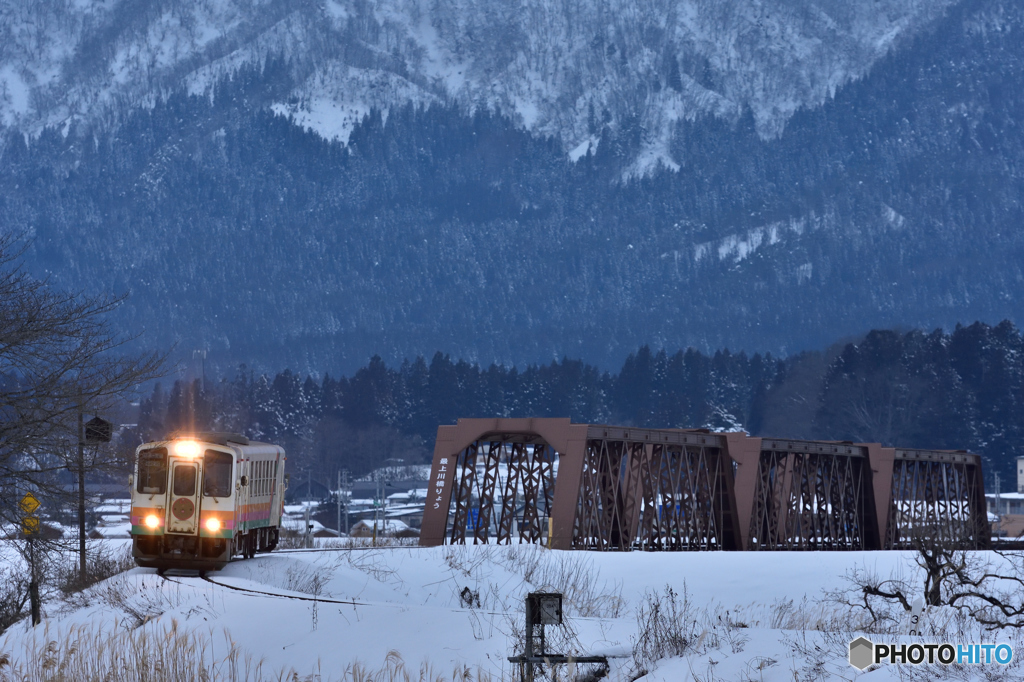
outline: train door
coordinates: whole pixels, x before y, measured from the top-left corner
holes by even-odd
[[[195,461],[174,461],[172,466],[171,483],[171,502],[167,528],[168,532],[195,534],[198,517],[199,471],[199,464]]]
[[[240,460],[238,466],[238,478],[240,483],[243,479],[247,485],[241,485],[237,489],[236,495],[235,516],[235,525],[236,531],[246,532],[248,530],[247,526],[249,506],[249,463]]]

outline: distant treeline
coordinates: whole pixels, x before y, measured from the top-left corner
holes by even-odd
[[[493,365],[485,368],[438,353],[428,362],[421,357],[390,368],[377,356],[350,377],[302,377],[286,369],[273,377],[253,374],[241,366],[234,377],[211,381],[175,382],[169,391],[159,384],[141,406],[139,438],[156,439],[175,429],[231,430],[287,446],[294,466],[330,481],[339,467],[359,476],[390,457],[412,462],[426,462],[439,424],[451,424],[460,417],[570,417],[574,422],[681,428],[744,429],[755,435],[872,442],[922,448],[965,449],[984,455],[988,480],[998,469],[1007,489],[1014,484],[1014,458],[1024,452],[1024,335],[1006,320],[993,328],[980,322],[948,332],[874,330],[860,340],[783,359],[721,350],[710,356],[693,349],[671,353],[643,347],[630,355],[616,374],[570,359],[522,369]]]

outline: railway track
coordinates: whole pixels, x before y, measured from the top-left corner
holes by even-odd
[[[164,580],[179,585],[189,585],[191,582],[183,582],[177,578],[200,580],[213,585],[235,591],[261,597],[287,599],[299,601],[314,602],[321,604],[336,604],[343,605],[392,608],[405,610],[407,606],[390,603],[371,603],[352,600],[341,600],[330,597],[320,597],[304,595],[285,594],[253,589],[219,582],[206,575],[190,576],[169,576],[164,573],[156,574]],[[504,612],[475,609],[471,609],[482,615],[497,616],[505,616]],[[462,611],[467,609],[453,609],[451,611]]]
[[[216,586],[239,592],[266,597],[321,603],[360,606],[371,606],[371,604],[352,600],[340,600],[328,597],[298,595],[264,591],[218,582],[206,575],[198,575],[198,579]],[[171,577],[164,574],[159,574],[163,580],[184,586],[190,584],[174,578],[189,578],[193,576],[179,576]]]

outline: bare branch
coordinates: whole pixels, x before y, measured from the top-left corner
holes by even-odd
[[[140,384],[162,374],[166,354],[155,353],[124,353],[125,345],[136,338],[113,330],[108,317],[124,300],[123,296],[89,296],[56,290],[48,281],[31,278],[19,260],[27,245],[16,235],[0,235],[0,487],[13,493],[34,491],[55,500],[66,494],[59,474],[75,462],[78,442],[78,416],[81,412],[104,413],[127,400]],[[21,495],[11,494],[0,503],[0,522],[16,522],[20,516],[10,502]],[[105,458],[94,454],[90,463],[94,470],[105,465]]]

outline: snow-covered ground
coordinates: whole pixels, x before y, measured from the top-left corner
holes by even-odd
[[[863,675],[846,662],[845,635],[830,638],[812,627],[835,616],[835,606],[819,604],[824,591],[844,587],[844,575],[856,566],[886,576],[899,572],[912,575],[907,552],[789,552],[622,553],[558,552],[530,546],[401,547],[282,551],[231,564],[205,581],[191,572],[169,572],[164,580],[154,570],[137,568],[103,582],[70,602],[45,604],[45,624],[33,630],[23,620],[0,637],[0,653],[27,667],[49,641],[70,642],[75,630],[88,642],[122,642],[131,637],[192,633],[210,661],[224,663],[218,671],[228,679],[229,660],[247,661],[251,671],[262,660],[261,672],[277,680],[278,670],[321,675],[312,679],[357,679],[360,671],[404,668],[412,679],[452,679],[468,669],[473,679],[513,680],[513,668],[506,657],[520,653],[524,595],[532,590],[565,592],[567,627],[548,627],[548,639],[556,653],[609,655],[612,680],[631,680],[638,672],[632,655],[638,632],[637,613],[652,593],[660,593],[664,602],[666,585],[685,598],[698,640],[690,655],[652,664],[645,680],[750,680],[861,679],[871,682],[900,679],[900,666],[884,666]],[[405,679],[395,674],[378,679]]]

